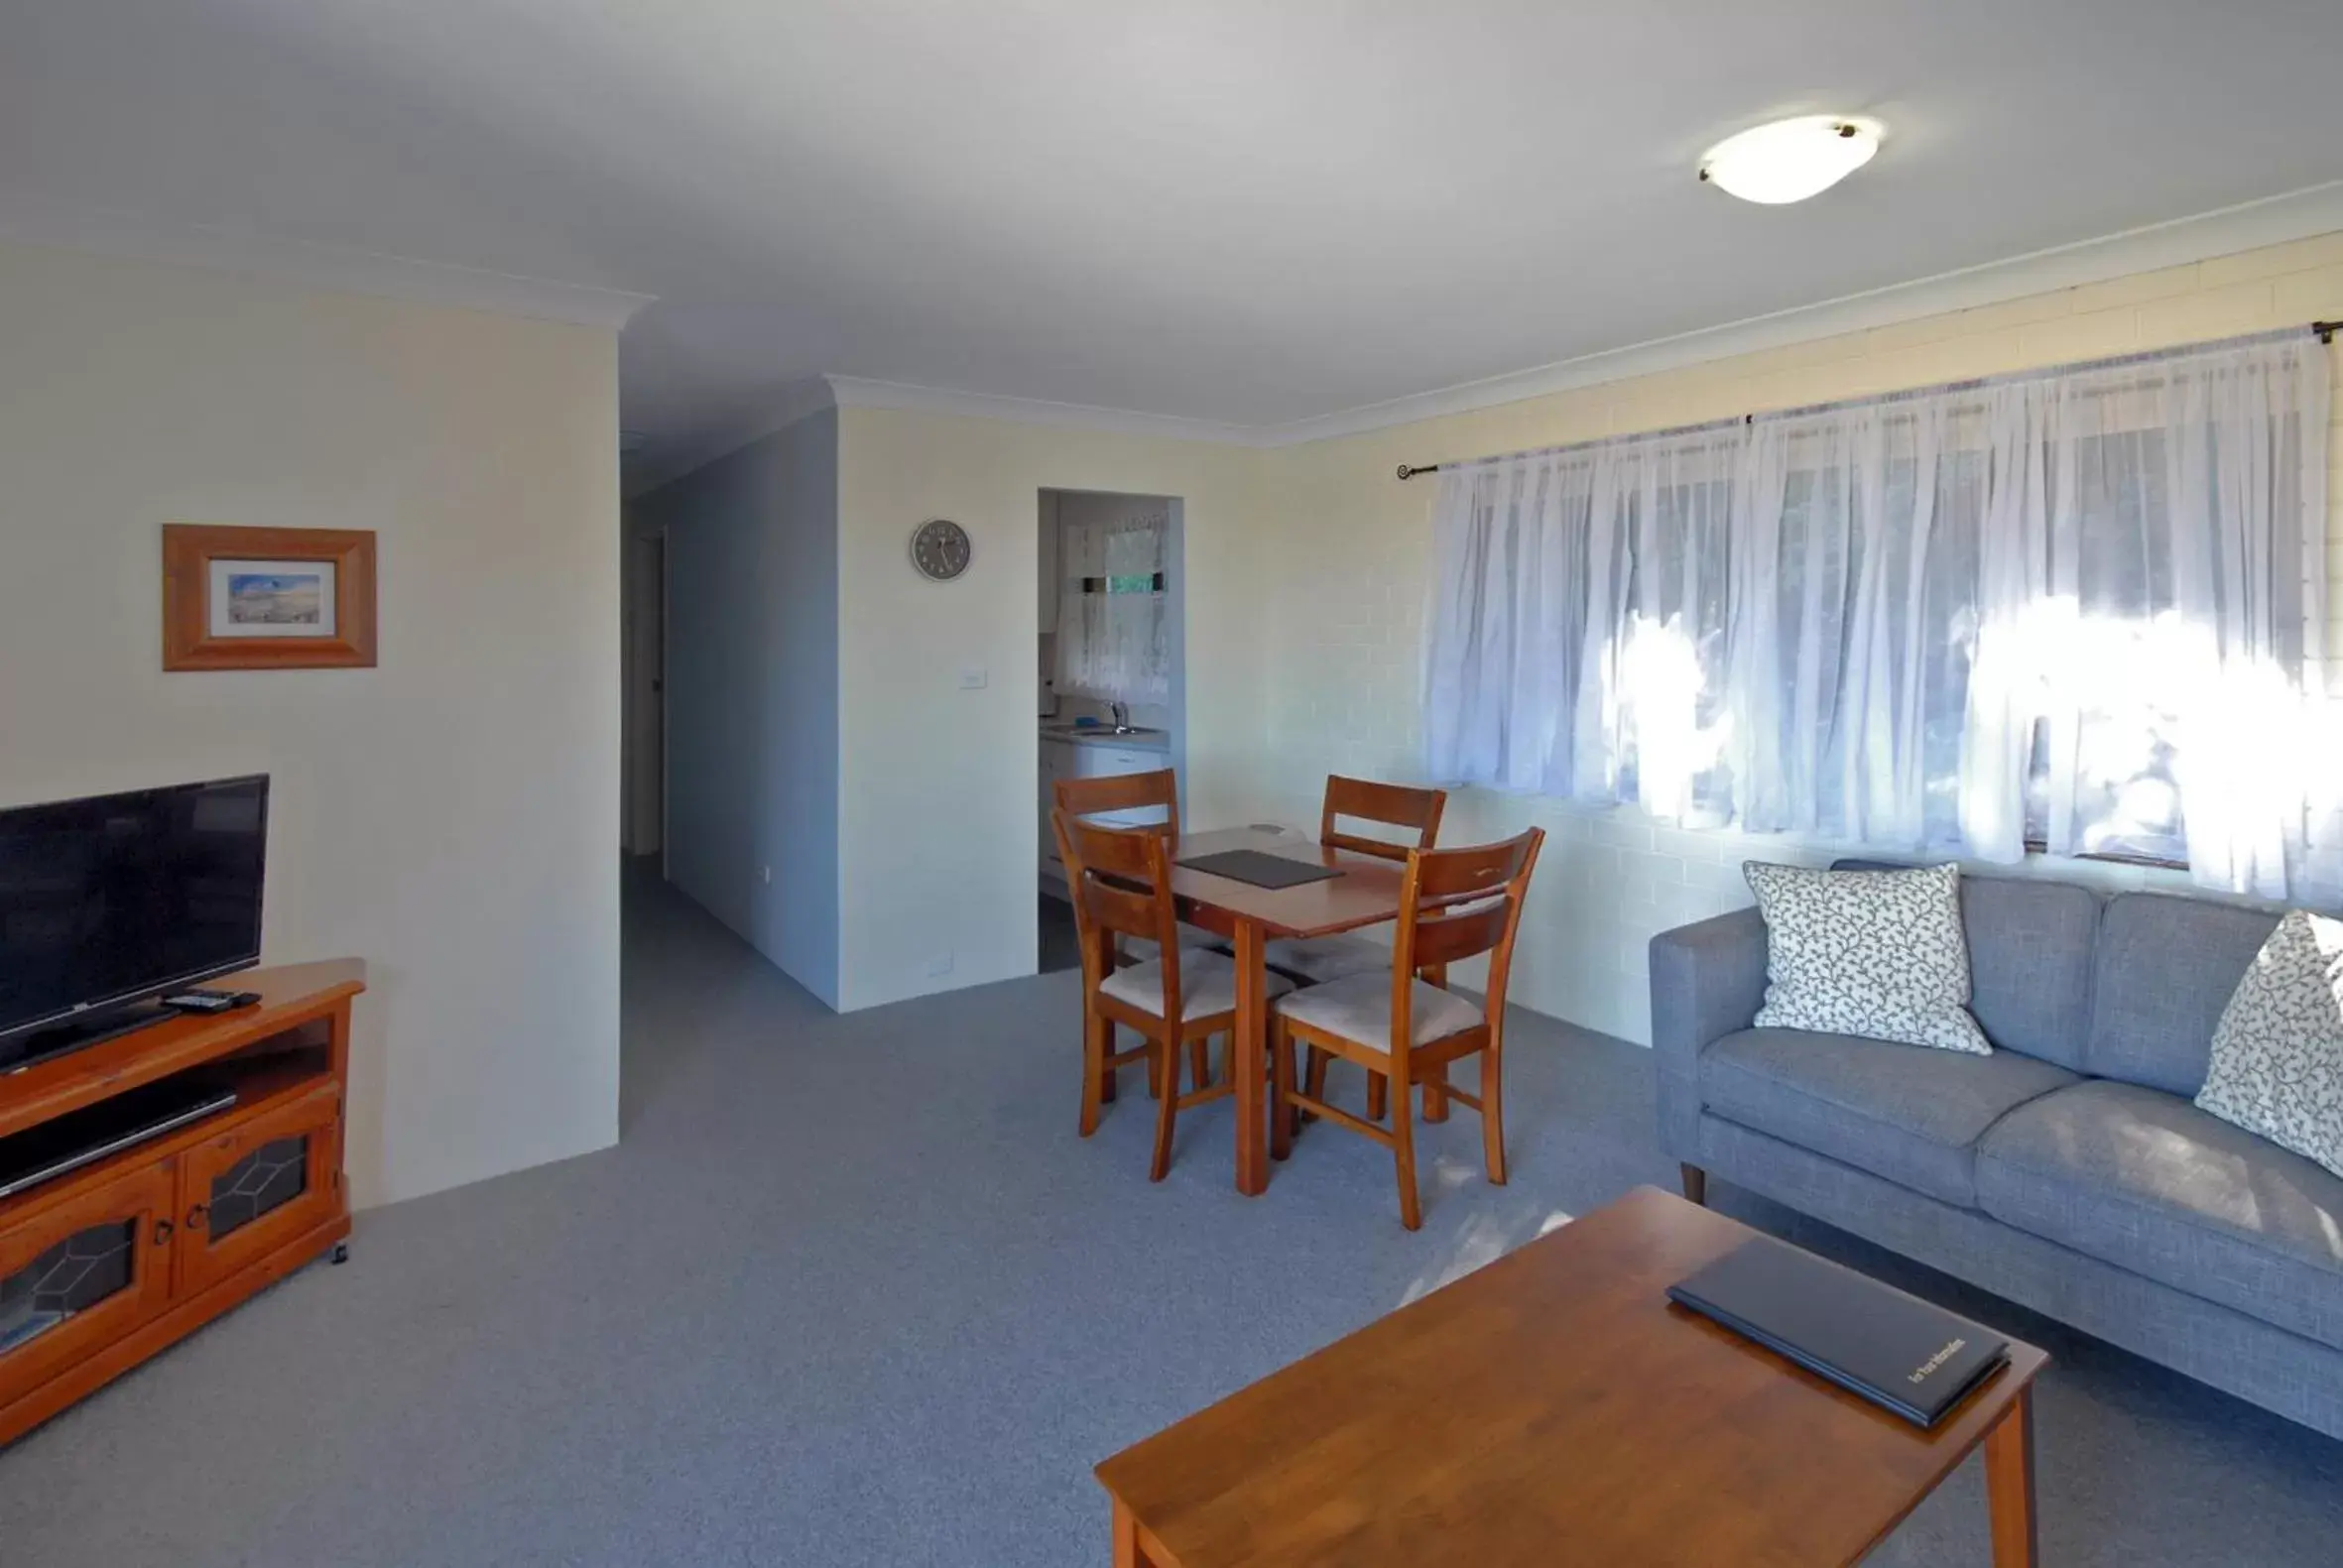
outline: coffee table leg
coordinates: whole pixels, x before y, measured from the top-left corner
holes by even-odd
[[[1139,1558],[1136,1517],[1120,1498],[1111,1498],[1112,1513],[1111,1528],[1112,1568],[1138,1568]]]
[[[1234,931],[1237,984],[1233,1076],[1234,1080],[1237,1190],[1248,1196],[1262,1194],[1268,1183],[1264,1067],[1266,1031],[1266,972],[1263,933],[1257,921],[1238,920]]]
[[[2022,1389],[2014,1403],[1987,1435],[1984,1445],[1995,1568],[2036,1568],[2038,1557],[2033,1442],[2032,1389]]]

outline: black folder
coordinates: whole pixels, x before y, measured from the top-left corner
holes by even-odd
[[[1277,890],[1342,877],[1341,869],[1257,850],[1239,849],[1202,855],[1178,861],[1181,866],[1260,887]]]
[[[1773,1238],[1758,1236],[1666,1290],[1671,1299],[1774,1351],[1807,1370],[1923,1427],[1931,1427],[1967,1393],[2007,1360],[2008,1341],[1981,1325]]]

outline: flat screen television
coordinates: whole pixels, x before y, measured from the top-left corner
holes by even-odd
[[[0,809],[0,1072],[103,1036],[122,1022],[144,1023],[140,1008],[161,994],[256,964],[260,951],[269,780],[259,776]]]

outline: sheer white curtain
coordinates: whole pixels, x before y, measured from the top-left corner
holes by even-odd
[[[2186,861],[2199,885],[2272,899],[2343,897],[2333,820],[2337,783],[2334,712],[2324,692],[2329,358],[2314,339],[2298,338],[2097,369],[2001,390],[2023,402],[2003,422],[2022,426],[2022,449],[2005,454],[2012,481],[1989,512],[1979,570],[1987,586],[1970,724],[1983,753],[1964,773],[1975,832],[2008,855],[2010,821],[2021,813],[2051,853],[2134,852]],[[2005,756],[2030,747],[2024,807],[2012,796]]]
[[[1444,474],[1434,521],[1437,569],[1427,666],[1426,743],[1435,775],[1595,802],[1636,802],[1663,816],[1724,819],[1720,680],[1727,599],[1726,522],[1738,431],[1722,429],[1474,463]]]
[[[1092,521],[1065,520],[1060,540],[1061,583],[1056,639],[1056,690],[1104,701],[1160,703],[1169,700],[1171,684],[1169,603],[1166,582],[1169,518],[1163,513]]]
[[[1435,526],[1438,566],[1427,651],[1426,740],[1434,776],[1601,802],[1636,802],[1662,818],[2010,862],[2029,848],[2186,861],[2200,885],[2266,897],[2343,904],[2343,750],[2323,687],[2329,357],[2314,338],[2297,336],[1764,419],[1725,430],[1612,441],[1444,470]]]
[[[1911,850],[1951,845],[1959,838],[1957,774],[1970,649],[1978,612],[1977,540],[1990,474],[1987,411],[1972,396],[1904,399],[1753,422],[1747,434],[1734,526],[1734,595],[1728,704],[1734,720],[1731,764],[1741,826]]]

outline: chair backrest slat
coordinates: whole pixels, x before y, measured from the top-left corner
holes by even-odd
[[[1053,804],[1077,819],[1110,813],[1160,807],[1165,813],[1163,822],[1143,824],[1148,831],[1176,840],[1180,831],[1175,772],[1167,769],[1147,773],[1062,779],[1054,782]]]
[[[1152,892],[1118,886],[1103,875],[1092,873],[1086,880],[1081,899],[1094,925],[1108,931],[1155,941],[1161,932],[1156,900]]]
[[[1323,846],[1403,862],[1412,848],[1428,849],[1434,845],[1446,798],[1444,790],[1402,785],[1330,775],[1326,782],[1319,838]],[[1416,830],[1418,842],[1412,845],[1350,833],[1338,826],[1341,817]]]
[[[1416,892],[1424,900],[1435,903],[1459,902],[1477,895],[1495,895],[1520,872],[1524,856],[1536,854],[1529,846],[1533,833],[1541,841],[1542,830],[1534,830],[1514,839],[1488,844],[1425,852],[1414,858]]]
[[[1424,910],[1416,926],[1413,960],[1418,967],[1449,965],[1491,951],[1503,940],[1511,912],[1503,900],[1453,914]]]

